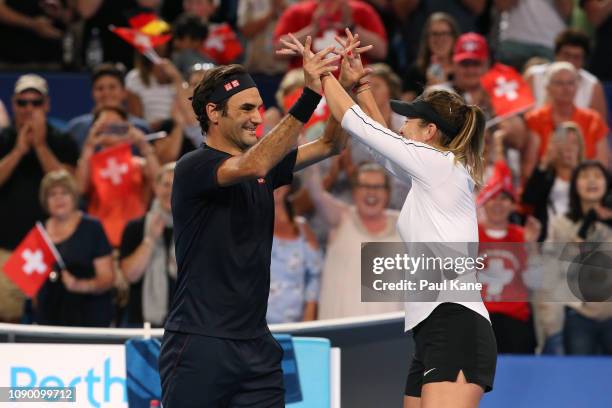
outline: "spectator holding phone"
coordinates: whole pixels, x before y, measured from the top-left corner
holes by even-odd
[[[94,69],[91,76],[92,88],[92,96],[94,103],[94,111],[104,106],[112,106],[124,108],[127,100],[127,92],[125,86],[125,69],[121,64],[103,63]],[[90,129],[94,121],[94,113],[88,113],[74,118],[67,124],[67,131],[79,145],[82,149]],[[129,115],[128,121],[143,132],[148,133],[149,129],[147,122],[137,116]]]
[[[77,184],[80,192],[88,198],[88,213],[97,217],[101,220],[112,247],[119,247],[123,230],[128,221],[143,216],[150,200],[152,183],[159,166],[159,162],[153,148],[145,138],[144,134],[128,122],[126,112],[116,107],[104,107],[95,112],[93,125],[82,149],[77,171]],[[124,143],[130,143],[139,151],[142,157],[132,156],[127,177],[122,177],[120,181],[130,184],[122,190],[124,194],[118,194],[109,195],[97,190],[92,182],[93,178],[91,163],[92,156],[99,151],[117,146]]]
[[[538,241],[542,241],[546,238],[549,220],[559,215],[566,214],[569,208],[569,194],[571,174],[579,163],[584,160],[584,143],[582,134],[579,127],[574,122],[563,122],[558,126],[553,135],[546,151],[526,183],[522,195],[522,205],[539,220],[542,226]]]
[[[108,327],[112,323],[113,311],[110,291],[114,281],[112,250],[99,220],[83,213],[78,209],[79,193],[74,179],[65,169],[48,173],[41,182],[40,195],[41,204],[49,214],[49,218],[45,221],[45,228],[65,264],[65,269],[52,272],[38,294],[36,304],[36,320],[38,324],[73,326],[87,326]]]

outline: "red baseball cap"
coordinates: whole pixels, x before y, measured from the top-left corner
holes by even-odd
[[[486,61],[489,57],[489,50],[486,39],[479,34],[471,32],[470,33],[466,33],[459,36],[454,46],[453,61],[455,62],[459,62],[467,60],[471,60]]]

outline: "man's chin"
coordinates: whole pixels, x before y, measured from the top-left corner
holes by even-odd
[[[258,139],[259,140],[256,136],[255,132],[244,132],[243,135],[242,140],[244,144],[250,147],[257,143]]]

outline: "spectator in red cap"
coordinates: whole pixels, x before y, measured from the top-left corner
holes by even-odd
[[[463,96],[467,103],[478,105],[485,113],[489,118],[494,115],[489,98],[480,81],[480,77],[486,73],[489,67],[489,48],[484,37],[476,33],[461,34],[455,43],[452,60],[454,76],[452,80],[433,87],[454,91]]]
[[[483,298],[490,315],[499,353],[533,354],[535,349],[535,336],[528,297],[527,287],[531,286],[530,277],[534,276],[528,266],[528,256],[524,248],[515,243],[535,242],[540,234],[541,224],[533,217],[528,218],[525,228],[510,223],[509,218],[515,206],[515,196],[512,186],[510,170],[504,161],[500,160],[496,163],[493,175],[478,195],[478,205],[483,207],[486,214],[486,221],[478,224],[479,242],[483,243],[480,247],[483,254],[487,254],[484,268],[479,274],[479,280],[483,285]]]
[[[467,33],[460,35],[455,44],[453,58],[453,68],[454,76],[452,81],[433,87],[454,91],[462,95],[467,103],[478,105],[485,113],[489,120],[495,115],[489,95],[481,84],[481,77],[488,71],[490,62],[489,55],[489,48],[485,38],[478,33]],[[523,119],[519,116],[514,116],[502,121],[497,125],[497,129],[505,133],[503,138],[505,146],[518,150],[520,155],[520,170],[521,176],[524,180],[530,175],[536,161],[536,153],[537,147],[533,140],[530,136]],[[497,130],[491,127],[491,131]]]

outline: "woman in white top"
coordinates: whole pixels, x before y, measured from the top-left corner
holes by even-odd
[[[158,64],[154,64],[142,55],[136,53],[135,66],[126,76],[125,85],[128,92],[128,111],[131,115],[143,118],[153,130],[157,130],[164,120],[171,118],[173,109],[177,95],[182,95],[183,83],[182,76],[175,66],[167,59]]]
[[[398,232],[406,243],[421,242],[478,242],[476,208],[473,196],[474,186],[482,180],[485,118],[481,110],[474,105],[466,105],[458,95],[445,91],[437,90],[423,95],[410,104],[397,101],[392,102],[393,111],[407,117],[399,135],[386,128],[364,77],[368,73],[361,65],[358,55],[369,47],[354,50],[358,43],[347,29],[348,40],[344,46],[341,76],[349,76],[359,82],[354,90],[359,103],[371,116],[367,115],[353,100],[333,76],[324,74],[321,78],[331,113],[354,140],[367,146],[376,160],[396,177],[413,183],[398,220]],[[496,364],[496,344],[486,309],[478,292],[472,302],[458,302],[441,291],[435,302],[406,303],[406,330],[414,329],[415,352],[406,384],[404,408],[429,407],[477,407],[484,391],[491,390]],[[310,50],[311,38],[304,47],[294,38],[293,50],[301,53],[304,59],[305,75],[318,76],[323,72]],[[457,279],[475,280],[474,274],[466,274]]]

